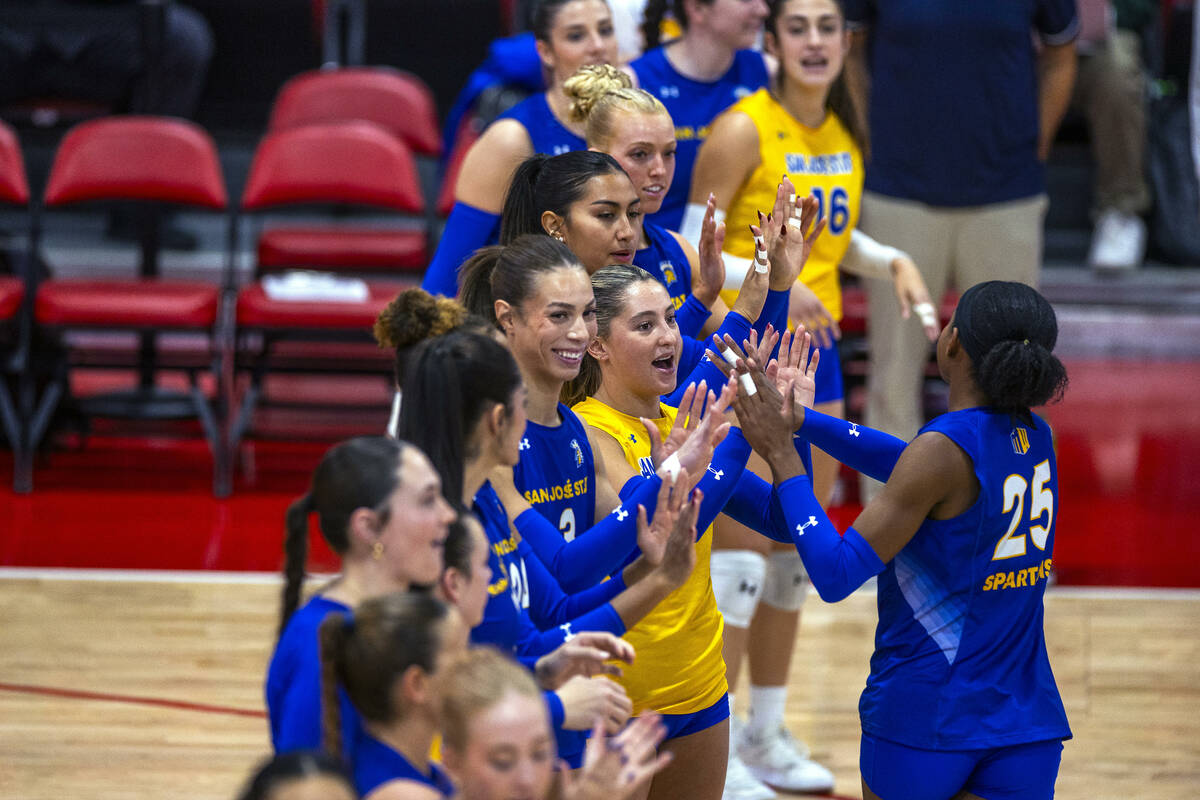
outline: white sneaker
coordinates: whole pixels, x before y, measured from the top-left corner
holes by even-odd
[[[1087,263],[1094,269],[1106,271],[1134,270],[1142,264],[1146,250],[1147,232],[1145,222],[1138,216],[1110,209],[1101,212],[1094,229]]]
[[[774,791],[752,775],[738,755],[730,751],[722,800],[773,800],[778,797]]]
[[[831,791],[834,785],[834,776],[828,769],[810,759],[808,748],[801,742],[796,741],[782,725],[775,732],[760,739],[748,728],[743,732],[738,750],[738,754],[748,770],[755,778],[772,787],[783,791],[806,793],[825,793]]]

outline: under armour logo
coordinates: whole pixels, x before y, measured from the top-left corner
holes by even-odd
[[[860,432],[856,423],[850,422],[849,425],[850,427],[848,432],[850,436],[856,437],[860,437]]]
[[[814,527],[819,523],[815,516],[810,515],[805,523],[796,525],[797,535],[803,535],[806,528],[810,527]]]
[[[678,86],[664,85],[659,90],[661,98],[678,98],[680,93]]]
[[[742,579],[738,589],[739,593],[745,593],[751,596],[755,596],[758,590],[757,584],[750,583]]]
[[[724,473],[723,469],[719,470],[713,470],[710,466],[707,471],[711,472],[714,476],[714,480],[720,481],[723,477]]]
[[[619,507],[613,512],[619,521],[623,521],[629,516],[629,512],[622,508],[623,507]]]
[[[558,626],[563,632],[563,642],[570,642],[576,635],[571,629],[571,623],[569,622]]]
[[[529,450],[531,447],[531,443],[527,438],[523,438],[519,445],[519,450],[522,451]]]

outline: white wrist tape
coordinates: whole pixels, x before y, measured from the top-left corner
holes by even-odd
[[[908,257],[903,251],[880,243],[855,228],[851,233],[849,245],[841,265],[846,272],[864,277],[891,279],[891,265],[897,258]]]
[[[758,391],[751,375],[747,374],[739,374],[739,382],[746,392],[748,396],[753,396]],[[722,357],[731,365],[736,365],[737,357],[733,350],[726,346],[721,352]]]
[[[913,310],[917,315],[923,326],[930,327],[938,327],[939,322],[935,308],[932,303],[926,302],[913,305]]]
[[[722,257],[725,267],[725,278],[723,289],[735,291],[740,290],[750,269],[754,263],[752,259],[732,255],[727,252],[723,252]]]
[[[681,462],[677,455],[673,453],[662,463],[660,467],[672,480],[676,480],[678,477],[682,468]]]
[[[686,206],[679,232],[682,237],[698,249],[703,229],[703,223],[707,210],[706,204],[690,203]],[[725,220],[725,212],[720,209],[715,209],[714,216],[715,223],[719,224]]]
[[[765,242],[762,235],[754,235],[756,249],[755,262],[755,269],[757,273],[762,274],[768,272],[767,253],[765,246]]]

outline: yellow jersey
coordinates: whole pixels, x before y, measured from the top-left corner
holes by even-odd
[[[725,219],[728,232],[725,248],[730,254],[745,258],[754,258],[754,243],[748,232],[748,224],[758,224],[757,211],[768,212],[773,208],[780,175],[787,174],[794,184],[799,198],[814,193],[820,206],[820,217],[827,219],[827,227],[818,239],[799,279],[816,294],[836,321],[842,318],[842,299],[837,269],[849,245],[850,236],[858,221],[864,178],[863,163],[860,151],[848,129],[832,111],[828,111],[822,124],[816,129],[808,128],[797,121],[767,89],[761,89],[731,106],[725,113],[743,112],[752,119],[758,130],[759,165],[730,201]],[[736,290],[721,294],[730,306],[736,297]]]
[[[711,526],[696,543],[697,563],[687,582],[669,595],[651,612],[626,632],[624,638],[635,647],[635,663],[623,666],[624,675],[620,680],[633,704],[634,715],[650,709],[666,714],[685,714],[701,711],[718,702],[728,689],[722,652],[723,620],[716,606],[710,576]],[[644,475],[654,474],[654,467],[650,457],[650,443],[638,418],[623,414],[592,397],[572,407],[577,415],[589,425],[614,437],[621,445],[628,463]],[[675,409],[660,405],[662,415],[654,421],[665,440],[676,414]]]

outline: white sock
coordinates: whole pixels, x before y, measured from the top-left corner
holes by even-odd
[[[786,686],[758,686],[750,685],[750,707],[747,728],[747,732],[757,737],[775,730],[782,724],[786,701],[787,691]]]

